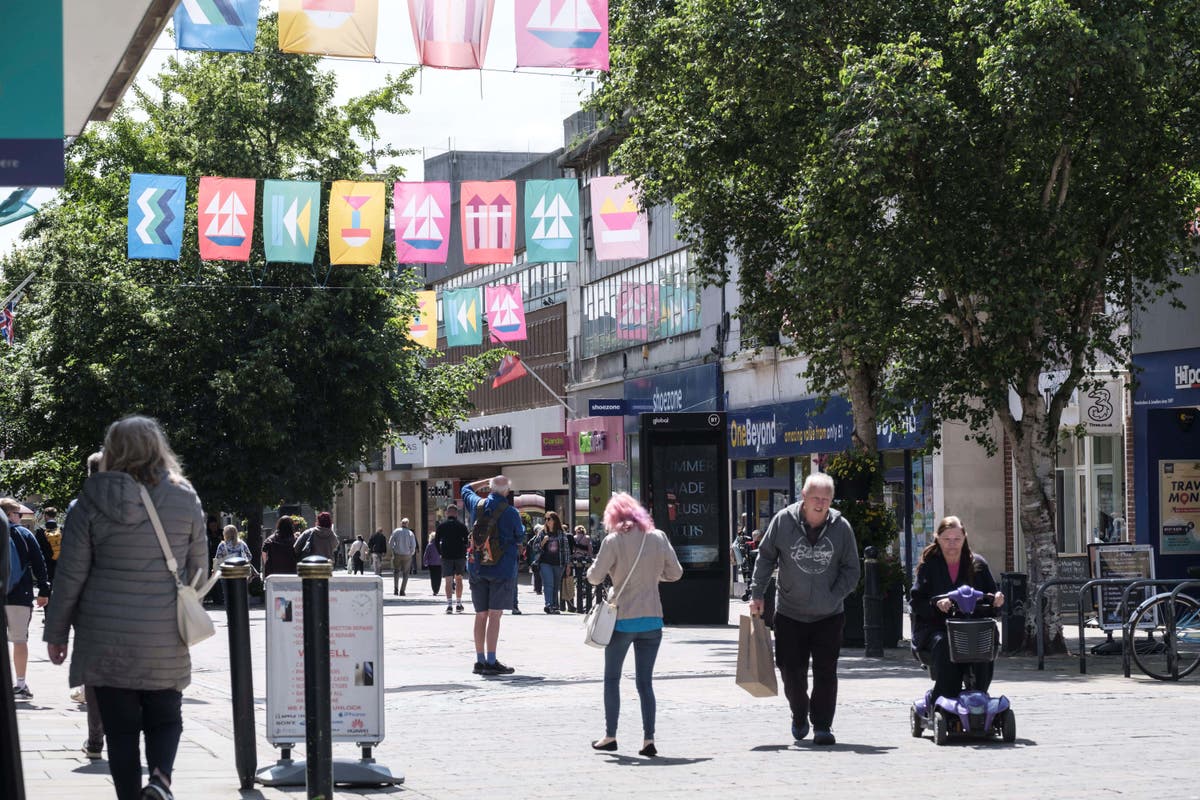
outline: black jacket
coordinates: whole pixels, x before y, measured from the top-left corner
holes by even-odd
[[[919,566],[910,595],[910,600],[913,617],[913,645],[919,649],[925,647],[933,633],[945,630],[946,615],[937,609],[932,599],[956,589],[962,583],[951,580],[947,564],[941,553],[935,553]],[[977,554],[973,554],[974,574],[971,584],[975,589],[987,593],[996,593],[997,587],[986,560]],[[963,567],[960,563],[960,580],[962,576]]]
[[[435,538],[437,548],[444,560],[449,559],[466,559],[469,535],[469,531],[463,523],[455,518],[448,518],[439,523],[436,529]]]
[[[387,550],[387,538],[381,532],[377,532],[372,535],[368,541],[368,549],[373,554],[386,554]]]

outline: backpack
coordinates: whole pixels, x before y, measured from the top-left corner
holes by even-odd
[[[499,539],[498,526],[499,518],[508,507],[507,502],[500,500],[490,514],[485,514],[483,508],[486,498],[480,500],[476,508],[475,519],[471,534],[471,544],[476,562],[483,566],[489,566],[497,563],[501,560],[503,553]]]
[[[52,554],[52,560],[57,561],[61,551],[61,546],[62,534],[61,529],[49,529],[45,530],[44,535],[50,546]]]
[[[22,558],[16,543],[16,539],[19,535],[10,530],[9,535],[9,572],[5,589],[5,595],[10,594],[18,587],[29,568],[28,564]]]

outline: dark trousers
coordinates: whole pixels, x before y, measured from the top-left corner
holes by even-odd
[[[100,712],[98,699],[94,688],[90,686],[85,686],[85,694],[88,729],[88,744],[92,746],[94,750],[98,751],[102,749],[104,742],[104,727]]]
[[[843,635],[844,612],[816,622],[800,622],[776,612],[775,619],[775,659],[783,679],[785,692],[795,721],[810,719],[814,730],[831,730],[836,707],[838,685],[837,663]],[[810,658],[813,676],[811,698],[809,693],[808,676]]]
[[[441,576],[442,570],[441,565],[429,565],[428,567],[433,596],[434,595],[438,595],[441,584]]]
[[[975,689],[986,692],[990,685],[994,670],[994,663],[956,664],[950,660],[949,647],[945,633],[940,631],[932,634],[924,649],[930,654],[929,665],[931,676],[934,680],[933,697],[957,697],[963,689],[964,679],[969,670],[974,672]]]
[[[100,709],[107,741],[109,768],[119,800],[138,800],[143,785],[139,740],[144,731],[148,771],[152,776],[156,769],[170,780],[182,730],[182,692],[171,690],[145,691],[96,686],[94,690]]]

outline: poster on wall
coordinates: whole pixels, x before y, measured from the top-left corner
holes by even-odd
[[[922,457],[923,465],[923,474],[924,488],[923,493],[924,515],[924,530],[928,543],[935,534],[937,522],[935,517],[934,498],[933,456],[927,456]]]
[[[1155,579],[1154,551],[1150,545],[1132,545],[1092,543],[1087,546],[1091,562],[1091,576],[1103,579]],[[1121,613],[1121,602],[1124,586],[1098,586],[1097,598],[1099,622],[1101,630],[1120,630],[1125,622]],[[1149,587],[1132,591],[1128,608],[1135,608],[1154,590]],[[1157,624],[1157,613],[1154,619],[1143,618],[1142,628],[1154,628]]]
[[[924,546],[925,521],[923,458],[914,458],[911,462],[913,503],[912,521],[913,539],[913,545],[915,552],[919,553],[920,549]],[[913,563],[917,563],[914,558]]]
[[[1160,539],[1159,550],[1162,555],[1200,554],[1200,460],[1161,460],[1159,473],[1160,515]]]

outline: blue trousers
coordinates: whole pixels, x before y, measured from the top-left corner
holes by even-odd
[[[560,596],[563,573],[563,567],[559,565],[540,564],[539,568],[542,580],[543,592],[546,607],[557,608],[561,606],[561,600]]]
[[[640,699],[644,739],[653,740],[655,729],[656,703],[652,683],[653,668],[662,639],[662,629],[632,633],[614,631],[605,652],[604,694],[606,737],[615,737],[620,709],[619,683],[625,658],[629,648],[633,645],[635,660],[635,683]]]

